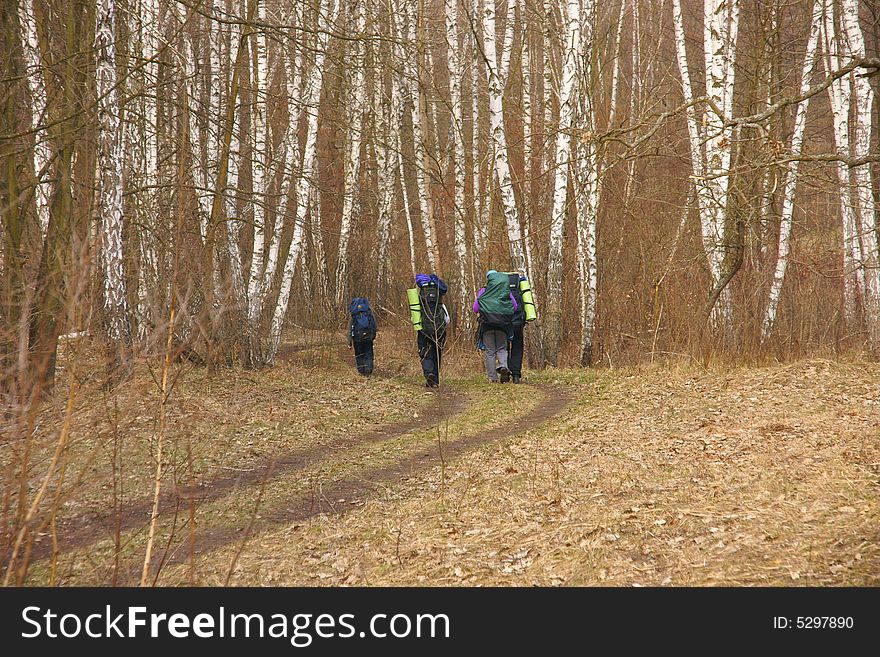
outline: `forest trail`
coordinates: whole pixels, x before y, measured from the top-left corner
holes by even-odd
[[[437,442],[420,448],[417,453],[398,460],[390,465],[358,471],[351,476],[324,486],[315,486],[305,495],[295,495],[274,506],[281,507],[263,514],[248,528],[251,535],[284,525],[302,523],[323,514],[341,515],[352,511],[376,493],[437,466],[441,466],[468,452],[490,443],[518,436],[548,421],[562,413],[571,401],[571,396],[563,387],[541,384],[530,384],[534,388],[541,391],[544,397],[534,410],[511,420],[509,424],[476,433],[454,441],[444,441],[439,435]],[[250,536],[242,536],[242,527],[224,527],[200,532],[196,538],[195,553],[201,555],[228,545],[247,541]],[[191,555],[182,549],[165,559],[165,566],[185,562]],[[433,416],[433,423],[441,423],[453,415],[449,414],[441,417]],[[452,392],[452,398],[461,400],[459,396]],[[442,426],[437,425],[438,434],[442,433]]]
[[[335,437],[331,445],[316,445],[287,451],[246,469],[201,480],[191,488],[177,487],[162,491],[159,502],[159,518],[176,520],[189,514],[191,505],[205,529],[197,532],[195,553],[199,555],[243,539],[243,529],[249,537],[269,528],[291,523],[301,523],[322,514],[339,514],[352,511],[356,507],[340,505],[338,500],[357,500],[360,504],[378,490],[384,490],[408,477],[449,461],[483,445],[521,434],[559,415],[570,402],[570,395],[563,387],[546,384],[523,384],[540,392],[543,399],[529,412],[509,418],[507,424],[469,434],[457,440],[447,440],[442,435],[445,425],[459,417],[474,400],[452,383],[425,394],[432,400],[411,417],[364,431]],[[75,551],[105,539],[118,530],[123,536],[123,547],[144,532],[149,521],[153,500],[147,495],[127,502],[119,511],[68,520],[58,527],[57,540],[62,552]],[[245,518],[246,529],[242,524],[216,526],[203,510],[211,503],[222,503],[224,499],[243,494],[260,496],[278,480],[298,474],[310,479],[310,488],[278,501],[252,522]],[[344,477],[325,481],[316,478],[312,471],[325,461],[345,457],[371,445],[391,442],[424,432],[436,432],[437,439],[394,461],[373,467],[356,469]],[[350,360],[350,352],[337,342],[324,342],[287,347],[279,355],[279,360],[287,361],[310,350],[330,348],[340,361]],[[181,544],[178,551],[160,554],[155,565],[180,563],[189,557],[193,546]],[[35,542],[31,554],[32,562],[43,560],[52,555],[51,541]],[[395,376],[380,369],[373,377],[389,379]]]

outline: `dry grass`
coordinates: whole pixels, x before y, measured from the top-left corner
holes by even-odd
[[[399,348],[401,337],[388,334],[376,346],[383,377],[360,381],[336,346],[316,346],[290,356],[290,362],[264,372],[189,371],[175,390],[171,434],[180,475],[187,474],[181,451],[187,443],[195,456],[192,471],[202,480],[236,469],[244,471],[277,455],[304,447],[327,448],[321,459],[259,485],[243,486],[198,507],[196,534],[227,529],[241,538],[197,557],[195,578],[186,564],[164,567],[158,584],[223,584],[239,548],[232,585],[877,585],[880,581],[880,365],[816,360],[751,369],[674,367],[592,371],[548,370],[532,379],[573,392],[576,399],[563,413],[524,433],[492,443],[439,466],[384,483],[359,498],[338,502],[342,515],[321,515],[293,523],[269,523],[246,538],[249,522],[280,514],[293,501],[339,481],[370,477],[421,452],[481,434],[541,404],[545,393],[529,386],[490,386],[483,381],[475,355],[463,347],[451,350],[445,383],[467,400],[458,414],[439,426],[394,434],[343,450],[333,449],[334,439],[408,417],[437,401],[423,389],[414,349]],[[109,473],[107,401],[97,402],[93,394],[82,403],[72,464],[94,473],[68,496],[60,514],[62,528],[107,508]],[[114,398],[116,434],[122,438],[125,488],[133,498],[149,492],[152,398],[150,378],[140,375]],[[57,580],[65,584],[107,584],[114,543],[105,529],[89,545],[61,554]],[[189,529],[182,517],[162,519],[157,541],[183,551]],[[133,572],[143,553],[143,528],[125,532],[124,564]],[[47,564],[33,565],[29,583],[45,583]],[[164,486],[171,486],[177,472],[171,459]],[[99,444],[89,465],[79,462]]]
[[[811,361],[780,367],[707,372],[654,370],[602,372],[595,376],[567,374],[567,384],[579,387],[581,401],[560,418],[540,429],[474,453],[447,468],[444,491],[437,470],[395,487],[357,511],[340,517],[321,517],[301,527],[288,527],[259,536],[243,550],[233,581],[237,584],[319,585],[877,585],[880,580],[880,442],[878,438],[878,366]],[[204,577],[204,583],[216,583],[216,575]]]

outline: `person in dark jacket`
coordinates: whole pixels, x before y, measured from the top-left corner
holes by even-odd
[[[373,345],[377,330],[377,324],[367,299],[362,297],[355,297],[349,307],[351,316],[348,334],[348,342],[349,348],[354,350],[356,366],[359,373],[364,376],[369,376],[373,373],[374,361],[374,354]]]
[[[443,300],[444,296],[448,290],[447,284],[436,274],[418,274],[415,279],[421,305],[422,329],[417,332],[417,345],[427,388],[439,387],[442,353],[446,336],[446,330],[449,320],[449,315]]]
[[[517,304],[513,318],[512,326],[513,330],[509,345],[508,360],[508,366],[513,384],[521,382],[524,345],[525,310],[520,285],[521,281],[527,280],[521,272],[510,272],[508,275],[510,292]]]

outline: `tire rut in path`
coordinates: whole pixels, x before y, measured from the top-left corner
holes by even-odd
[[[333,502],[337,500],[362,500],[384,487],[398,483],[408,476],[420,473],[483,445],[520,434],[539,425],[563,412],[573,399],[571,393],[563,387],[544,384],[528,384],[543,391],[545,398],[537,408],[512,420],[510,424],[481,432],[446,444],[442,449],[442,458],[437,449],[425,450],[387,466],[372,468],[333,483],[322,489],[320,498],[312,495],[296,495],[279,505],[283,508],[257,512],[261,518],[254,522],[247,537],[242,536],[240,527],[224,527],[202,532],[196,537],[195,554],[200,555],[231,544],[250,540],[256,534],[282,525],[306,521],[323,513],[341,515],[353,509],[338,509]],[[182,549],[165,559],[164,565],[181,564],[190,557]],[[436,449],[436,442],[430,446]]]
[[[289,452],[266,460],[250,470],[201,482],[196,490],[177,488],[160,494],[159,516],[167,516],[179,512],[184,516],[191,500],[198,506],[221,498],[245,488],[258,486],[325,460],[327,456],[355,447],[402,436],[415,430],[428,428],[461,412],[466,407],[466,399],[463,394],[448,388],[443,388],[433,393],[441,398],[442,404],[431,401],[416,417],[382,426],[362,434],[335,438],[331,444],[322,444]],[[100,516],[71,519],[68,526],[58,529],[58,542],[62,553],[112,537],[117,527],[122,532],[143,528],[150,522],[153,498],[143,497],[125,505],[117,516],[112,513]],[[50,557],[53,550],[48,536],[33,546],[30,559],[34,562]]]

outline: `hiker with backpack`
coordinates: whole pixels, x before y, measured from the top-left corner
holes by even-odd
[[[368,300],[362,297],[356,297],[350,302],[349,309],[351,317],[349,327],[349,335],[348,340],[349,348],[354,350],[357,371],[364,376],[370,376],[373,370],[374,360],[373,344],[377,331],[377,324]]]
[[[522,367],[524,348],[524,327],[527,322],[536,319],[533,299],[529,281],[523,273],[516,271],[507,273],[510,292],[517,306],[513,316],[512,328],[513,330],[509,345],[508,364],[512,382],[516,384],[520,383],[522,374]]]
[[[417,332],[417,346],[427,387],[439,387],[442,353],[446,336],[446,329],[449,322],[449,316],[443,300],[448,288],[445,282],[435,274],[418,274],[415,279],[416,287],[407,291],[413,325]]]
[[[509,279],[507,274],[493,270],[488,270],[486,286],[480,289],[473,304],[473,311],[478,314],[477,345],[484,353],[487,376],[491,383],[508,383],[511,373],[508,363],[508,342],[512,339],[514,318],[519,306],[509,288]]]

